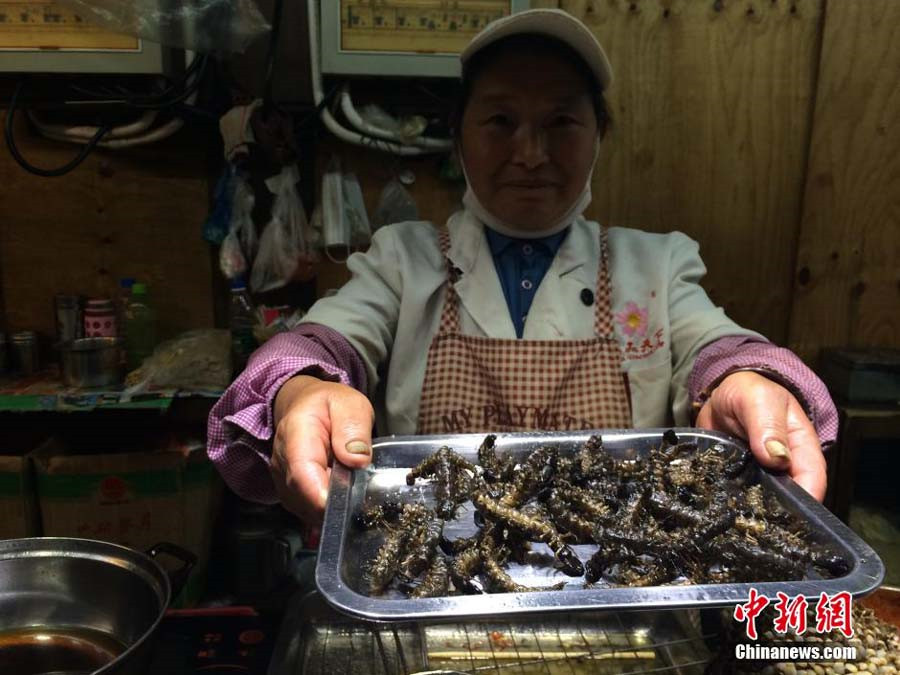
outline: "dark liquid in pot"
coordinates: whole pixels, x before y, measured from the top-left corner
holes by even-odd
[[[0,632],[0,673],[12,675],[38,675],[60,671],[91,673],[110,662],[125,650],[125,646],[105,633],[89,629],[72,628],[34,629]]]

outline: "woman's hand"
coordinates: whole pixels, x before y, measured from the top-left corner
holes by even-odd
[[[374,417],[372,405],[364,395],[348,386],[301,375],[290,379],[281,388],[275,399],[274,412],[275,432],[270,466],[276,492],[283,506],[309,524],[318,524],[321,520],[327,497],[332,458],[351,468],[362,468],[371,461],[371,433]]]
[[[815,429],[795,397],[782,386],[757,373],[744,371],[730,374],[714,389],[710,397],[702,407],[696,421],[698,427],[721,431],[747,439],[754,455],[760,464],[766,467],[786,471],[792,479],[819,501],[824,498],[827,480],[826,464]]]

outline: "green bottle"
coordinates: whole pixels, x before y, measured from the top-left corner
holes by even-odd
[[[156,345],[156,318],[155,313],[149,301],[147,286],[142,283],[134,283],[131,290],[131,296],[125,311],[125,346],[129,371],[140,367],[143,362],[153,351]]]

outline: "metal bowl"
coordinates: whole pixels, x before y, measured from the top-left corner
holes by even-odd
[[[69,538],[30,538],[0,541],[0,673],[66,673],[70,675],[144,675],[153,635],[175,590],[179,591],[196,559],[192,554],[171,544],[158,544],[146,554],[107,542]],[[160,552],[181,560],[182,566],[171,579],[155,559]]]
[[[60,345],[62,360],[62,374],[64,383],[68,386],[83,388],[104,387],[121,383],[123,374],[121,354],[121,342],[120,338],[101,337],[99,338],[83,338],[65,342]]]

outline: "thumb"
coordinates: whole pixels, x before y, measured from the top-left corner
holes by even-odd
[[[369,464],[372,456],[371,439],[374,416],[374,411],[368,398],[354,389],[344,387],[331,393],[328,401],[331,424],[331,446],[334,457],[343,464],[352,469],[363,468]]]
[[[761,465],[774,470],[785,470],[791,465],[791,454],[788,444],[787,403],[776,402],[767,397],[763,391],[756,395],[748,397],[739,404],[742,409],[737,414],[745,431],[747,440],[754,456]]]

